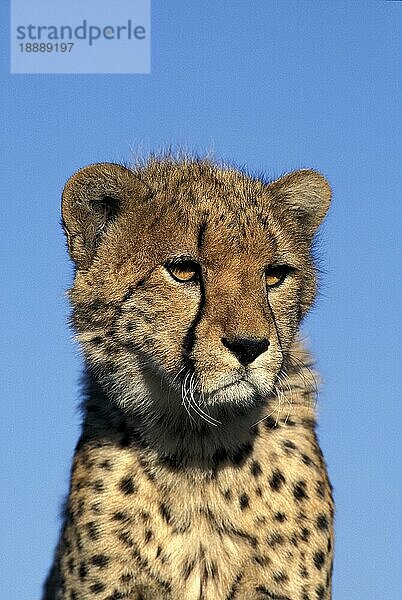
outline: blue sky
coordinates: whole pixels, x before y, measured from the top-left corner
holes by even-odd
[[[187,2],[154,0],[152,8],[152,71],[150,75],[9,75],[7,2],[2,3],[1,83],[3,144],[1,244],[3,270],[1,362],[3,386],[0,432],[1,477],[0,582],[2,600],[38,599],[58,534],[58,514],[68,483],[70,461],[79,430],[78,398],[81,361],[67,323],[68,306],[64,295],[73,278],[59,222],[60,195],[65,181],[79,167],[98,161],[130,161],[133,155],[173,144],[200,152],[213,151],[215,156],[274,176],[298,167],[314,167],[324,172],[333,186],[333,206],[322,231],[321,252],[324,272],[319,302],[304,326],[325,382],[320,397],[319,435],[334,486],[337,509],[334,600],[401,598],[401,468],[400,341],[401,121],[401,49],[402,3],[374,1],[252,1]]]

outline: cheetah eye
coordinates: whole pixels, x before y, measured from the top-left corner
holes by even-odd
[[[272,288],[280,285],[286,278],[294,269],[287,265],[274,265],[266,268],[265,273],[265,279],[267,287]]]
[[[198,264],[194,261],[187,259],[177,259],[165,265],[166,269],[173,279],[179,282],[186,283],[197,281],[199,277],[200,272],[200,268]]]

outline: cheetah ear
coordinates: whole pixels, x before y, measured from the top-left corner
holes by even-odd
[[[135,176],[133,172],[127,168],[117,164],[107,163],[101,163],[88,166],[80,170],[67,181],[62,196],[62,224],[66,234],[68,247],[71,257],[79,269],[85,269],[89,267],[94,257],[98,244],[108,228],[127,204],[137,199],[144,199],[150,195],[150,189]]]
[[[268,186],[273,195],[275,203],[281,208],[285,210],[291,210],[298,220],[312,237],[325,216],[330,205],[331,197],[331,190],[328,181],[318,172],[314,170],[302,169],[285,175],[273,182]]]

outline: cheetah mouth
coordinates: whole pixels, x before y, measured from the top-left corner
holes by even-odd
[[[213,381],[208,385],[208,380],[200,381],[195,370],[187,371],[184,377],[175,380],[172,387],[178,391],[182,404],[191,406],[195,404],[200,407],[220,408],[225,408],[230,409],[230,407],[247,408],[264,403],[271,390],[270,382],[263,378],[255,376],[254,372],[245,369],[240,372],[228,372],[220,376],[217,380]]]
[[[250,399],[250,396],[254,396],[259,395],[256,388],[246,377],[240,377],[228,383],[217,386],[209,391],[205,398],[211,403],[227,401],[228,402],[232,401],[239,402],[243,400]]]
[[[231,388],[235,388],[242,384],[249,384],[249,382],[244,378],[242,377],[237,379],[226,384],[220,385],[210,390],[209,395],[210,395],[224,391]]]

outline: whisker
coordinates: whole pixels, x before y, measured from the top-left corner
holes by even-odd
[[[304,383],[307,383],[307,380],[305,370],[311,378],[311,382],[314,388],[314,392],[315,390],[318,394],[318,384],[315,376],[310,366],[313,366],[313,363],[307,364],[297,357],[290,351],[288,351],[287,354],[291,361],[292,361],[300,368],[295,373],[302,375]],[[296,365],[291,365],[294,366]]]
[[[193,423],[195,422],[193,417],[187,404],[187,399],[186,401],[187,395],[187,390],[186,388],[187,380],[190,374],[189,370],[185,375],[182,382],[181,386],[181,390],[182,404],[184,407],[189,417],[191,422]]]
[[[190,390],[190,394],[189,405],[199,416],[210,424],[216,426],[222,423],[204,411],[199,405],[196,400],[194,396],[194,391],[195,391],[194,387],[195,373],[192,373],[190,380],[190,384],[189,386]]]
[[[176,381],[183,372],[185,372],[185,368],[183,365],[175,375],[170,383],[168,381],[169,389],[168,387],[167,404],[169,403],[169,402],[173,387],[174,382]]]
[[[269,413],[252,425],[251,427],[253,427],[259,424],[274,414],[278,409],[278,402],[276,406],[270,413]],[[278,393],[279,391],[277,387],[275,385],[274,387],[275,391],[277,394],[277,400],[278,398]]]
[[[282,400],[283,394],[281,389],[276,386],[275,385],[275,389],[277,393],[278,402],[276,412],[275,410],[276,414],[275,426],[277,426],[279,421],[279,415],[281,410]]]
[[[303,385],[305,392],[303,395],[303,401],[304,405],[310,408],[314,408],[316,407],[318,392],[318,384],[314,372],[310,369],[310,365],[306,364],[292,353],[288,350],[287,355],[292,363],[291,366],[295,368],[294,374],[299,377]],[[287,374],[289,378],[291,374]],[[311,398],[311,394],[313,395],[313,399]]]
[[[285,373],[281,374],[281,372],[278,376],[278,378],[279,382],[283,384],[287,387],[290,394],[290,400],[288,396],[289,395],[284,394],[284,396],[289,408],[285,420],[286,424],[291,414],[293,406],[293,391]]]
[[[200,417],[203,418],[201,414],[197,412],[197,407],[193,404],[192,400],[192,396],[193,394],[191,385],[192,385],[193,374],[191,374],[189,370],[186,376],[186,384],[187,386],[187,381],[189,382],[188,389],[185,389],[185,393],[183,397],[183,401],[185,402],[186,409],[189,411],[193,410],[195,414],[196,414]],[[193,422],[195,422],[195,421],[192,415],[191,414]],[[190,380],[188,380],[188,379],[190,375]]]

